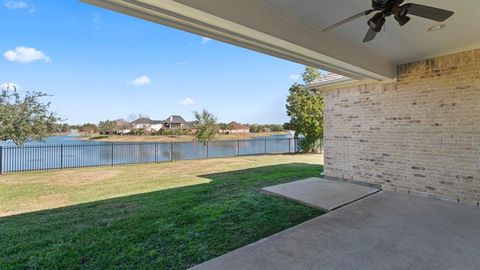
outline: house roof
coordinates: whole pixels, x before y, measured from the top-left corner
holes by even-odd
[[[229,128],[232,130],[238,130],[245,129],[249,129],[248,127],[234,121],[233,121],[229,123]]]
[[[142,124],[152,124],[153,121],[150,118],[144,117],[140,118],[139,118],[132,122],[133,125]]]
[[[162,120],[153,120],[149,118],[145,117],[139,118],[132,122],[133,125],[142,124],[147,124],[151,125],[169,123],[176,123],[185,124],[187,123],[181,116],[177,115],[172,115],[167,118],[168,119]]]
[[[167,123],[177,123],[184,124],[188,123],[180,116],[178,115],[172,115],[170,116],[162,122]]]
[[[337,74],[330,72],[327,73],[314,80],[306,85],[306,88],[310,89],[314,89],[332,85],[337,84],[353,81],[354,79],[349,78],[342,75]]]

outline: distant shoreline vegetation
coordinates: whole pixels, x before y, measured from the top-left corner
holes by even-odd
[[[111,142],[189,142],[197,140],[194,135],[128,135],[99,135],[95,134],[90,136],[85,134],[78,139],[82,140],[94,141]],[[289,132],[262,132],[258,133],[232,134],[217,134],[213,140],[236,140],[251,139],[263,137],[282,136],[288,137]]]
[[[235,140],[250,139],[260,137],[269,137],[273,135],[278,135],[287,137],[291,136],[291,132],[286,131],[283,124],[243,124],[238,122],[232,121],[230,123],[216,122],[216,116],[203,109],[193,121],[186,121],[181,115],[171,115],[163,120],[155,120],[144,114],[132,114],[127,119],[107,120],[97,123],[87,123],[76,125],[72,125],[65,123],[55,125],[50,135],[75,135],[80,136],[77,140],[87,141],[110,142],[187,142],[198,140]],[[204,136],[199,136],[200,133],[204,134],[206,130],[210,132],[208,139]],[[208,121],[204,121],[204,116],[208,116]]]

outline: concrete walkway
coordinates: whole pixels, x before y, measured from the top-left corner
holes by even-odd
[[[368,197],[256,242],[192,268],[197,270],[204,269],[212,270],[221,269],[283,269],[287,270],[302,269],[426,269],[456,269],[469,270],[480,269],[480,208],[458,205],[453,203],[403,194],[381,191]]]
[[[290,182],[269,187],[263,188],[262,191],[268,194],[285,198],[296,201],[314,208],[318,208],[323,210],[330,211],[352,202],[370,195],[379,191],[379,189],[360,185],[337,181],[332,181],[321,178],[312,177],[306,179]]]

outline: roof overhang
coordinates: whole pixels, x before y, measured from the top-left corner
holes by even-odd
[[[355,46],[324,32],[300,19],[289,15],[264,1],[254,0],[151,0],[80,0],[102,7],[147,20],[229,43],[299,63],[323,69],[355,79],[371,79],[383,81],[395,78],[395,65],[386,59],[379,57],[360,47]]]
[[[370,1],[345,0],[167,0],[81,0],[89,3],[154,22],[201,35],[303,64],[319,68],[359,80],[371,79],[381,81],[395,79],[396,65],[413,62],[432,57],[458,52],[480,47],[480,34],[477,23],[480,19],[480,0],[420,0],[421,4],[454,11],[454,15],[442,23],[441,31],[430,31],[431,27],[439,26],[437,22],[413,15],[410,22],[401,27],[391,16],[387,19],[383,31],[371,42],[363,43],[362,41],[368,27],[367,22],[370,16],[364,16],[328,32],[321,30],[336,22],[370,8]]]
[[[357,82],[358,80],[347,77],[341,75],[330,73],[327,74],[320,77],[305,85],[306,90],[307,89],[323,89],[328,87],[328,88],[340,85],[343,85],[354,82]]]

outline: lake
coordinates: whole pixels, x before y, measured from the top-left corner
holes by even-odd
[[[30,142],[19,148],[10,142],[3,142],[0,154],[0,172],[10,172],[83,167],[141,163],[148,163],[183,160],[265,154],[291,153],[298,151],[297,141],[287,135],[274,135],[266,137],[258,137],[246,140],[242,140],[199,142],[177,142],[173,143],[163,142],[150,142],[140,143],[120,142],[116,143],[79,140],[79,136],[50,136],[43,142]]]

